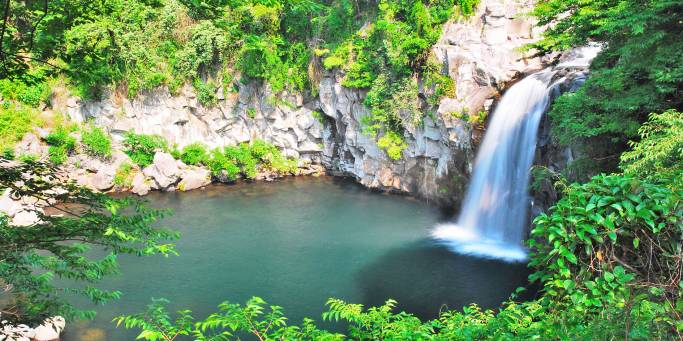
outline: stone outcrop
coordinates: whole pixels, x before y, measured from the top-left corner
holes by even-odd
[[[325,75],[320,82],[319,94],[320,108],[333,122],[325,129],[325,164],[330,169],[354,176],[367,187],[407,192],[448,205],[458,202],[463,194],[466,180],[469,175],[474,154],[474,139],[477,133],[465,119],[471,114],[490,110],[492,104],[506,86],[524,75],[540,70],[547,61],[539,58],[527,59],[517,51],[520,47],[537,39],[539,33],[530,18],[520,15],[531,7],[531,1],[506,1],[484,0],[471,18],[446,24],[441,38],[431,51],[442,62],[443,70],[455,81],[456,90],[454,98],[443,98],[436,109],[437,115],[424,118],[424,125],[408,128],[405,136],[408,146],[401,160],[393,161],[378,147],[373,139],[361,133],[361,118],[369,113],[363,102],[365,94],[362,90],[349,89],[341,86],[342,74],[336,73]]]
[[[211,183],[211,174],[209,170],[201,168],[187,168],[182,171],[180,176],[181,180],[178,184],[178,189],[181,191],[187,191],[200,188],[206,186]]]
[[[549,118],[546,114],[541,120],[539,128],[539,134],[534,159],[534,164],[544,167],[551,173],[561,173],[570,181],[578,181],[574,172],[567,166],[581,154],[574,146],[561,146],[554,141],[551,134],[551,123]],[[554,67],[553,87],[551,93],[551,102],[563,93],[577,91],[579,87],[583,85],[589,73],[588,63],[585,59],[591,60],[598,50],[594,48],[578,48],[564,53],[558,58],[560,63]],[[559,196],[553,183],[555,179],[551,177],[546,179],[539,179],[537,188],[532,189],[531,194],[533,198],[532,205],[532,216],[536,216],[541,212],[547,212],[550,206],[557,202]],[[567,63],[570,59],[574,62]]]
[[[170,154],[163,152],[157,152],[154,156],[153,163],[142,170],[142,173],[149,178],[153,179],[154,183],[151,185],[153,189],[168,190],[171,185],[175,184],[180,177],[180,169],[187,167],[181,162],[175,160]]]
[[[439,60],[443,61],[445,69],[450,77],[456,81],[456,97],[441,101],[437,112],[442,115],[450,113],[476,113],[482,110],[489,110],[494,98],[513,81],[527,74],[540,70],[546,61],[539,58],[527,58],[517,50],[539,38],[540,29],[536,27],[532,18],[523,15],[532,8],[534,2],[527,0],[512,1],[508,0],[482,0],[472,18],[447,24],[444,29],[444,33],[432,50]]]

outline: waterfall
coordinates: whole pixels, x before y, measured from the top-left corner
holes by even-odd
[[[498,258],[510,261],[522,261],[526,259],[526,250],[523,245],[523,241],[526,237],[526,230],[530,201],[528,190],[531,167],[535,153],[539,124],[550,103],[551,92],[561,80],[550,84],[558,68],[585,68],[600,49],[596,46],[577,49],[577,55],[554,68],[550,67],[525,78],[507,90],[495,110],[476,158],[472,177],[461,208],[460,215],[455,223],[444,224],[437,226],[432,235],[452,248],[455,252],[489,258]]]

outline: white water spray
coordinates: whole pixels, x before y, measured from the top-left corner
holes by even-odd
[[[526,259],[527,252],[523,245],[525,237],[530,200],[528,191],[529,175],[536,147],[538,128],[542,116],[548,108],[553,87],[550,83],[556,71],[552,67],[528,76],[513,86],[506,92],[497,106],[475,161],[473,174],[457,222],[437,226],[432,235],[452,248],[456,252],[488,258],[498,258],[509,261],[522,261]],[[578,50],[578,56],[572,60],[559,64],[558,67],[586,67],[597,53],[600,47],[589,47]]]

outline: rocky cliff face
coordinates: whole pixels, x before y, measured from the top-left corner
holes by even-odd
[[[324,73],[319,85],[319,96],[313,97],[297,94],[274,95],[267,86],[254,84],[240,85],[238,91],[225,93],[220,89],[217,94],[218,104],[210,109],[199,104],[193,89],[186,85],[175,97],[164,89],[155,90],[133,99],[112,95],[100,101],[82,101],[69,97],[63,110],[75,121],[92,120],[120,138],[126,131],[161,135],[179,147],[195,142],[201,142],[212,147],[236,144],[258,138],[270,142],[283,149],[285,155],[299,158],[304,163],[324,165],[331,173],[353,176],[366,187],[409,193],[445,204],[459,202],[474,158],[473,131],[466,115],[489,109],[494,100],[510,82],[527,73],[540,69],[544,63],[539,59],[525,59],[516,49],[536,38],[538,34],[529,18],[520,15],[532,7],[530,1],[482,0],[474,17],[446,23],[441,39],[433,48],[433,53],[456,83],[456,97],[442,99],[438,107],[424,109],[438,113],[425,118],[422,126],[408,128],[405,136],[408,146],[400,160],[394,161],[378,148],[373,138],[362,133],[361,118],[369,112],[364,105],[365,91],[341,87],[341,72]]]

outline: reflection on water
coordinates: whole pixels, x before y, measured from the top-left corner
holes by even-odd
[[[361,270],[357,279],[363,290],[363,303],[368,306],[376,306],[384,303],[386,298],[393,298],[399,302],[399,309],[411,312],[423,318],[435,318],[443,308],[458,309],[471,303],[475,303],[484,308],[495,308],[503,301],[518,287],[525,285],[529,272],[525,265],[519,263],[511,264],[493,260],[476,258],[454,254],[447,248],[427,239],[391,250]]]
[[[95,321],[68,324],[64,341],[109,340],[133,340],[137,333],[115,328],[111,320],[118,315],[142,312],[152,297],[170,299],[170,310],[191,309],[198,319],[214,312],[221,301],[243,302],[254,295],[262,297],[272,304],[283,306],[292,324],[307,316],[319,321],[326,300],[331,297],[372,305],[382,304],[387,298],[398,299],[401,308],[425,318],[435,316],[440,306],[446,304],[453,309],[474,302],[487,307],[495,306],[525,281],[526,271],[523,266],[472,259],[456,255],[424,239],[433,225],[445,219],[438,210],[411,198],[369,192],[350,181],[323,177],[289,179],[281,182],[209,187],[205,190],[182,193],[154,193],[148,197],[154,206],[174,208],[175,214],[162,222],[166,226],[180,231],[182,236],[177,245],[179,257],[120,257],[122,275],[107,279],[104,287],[123,291],[122,298],[103,307],[79,306],[99,310]]]

